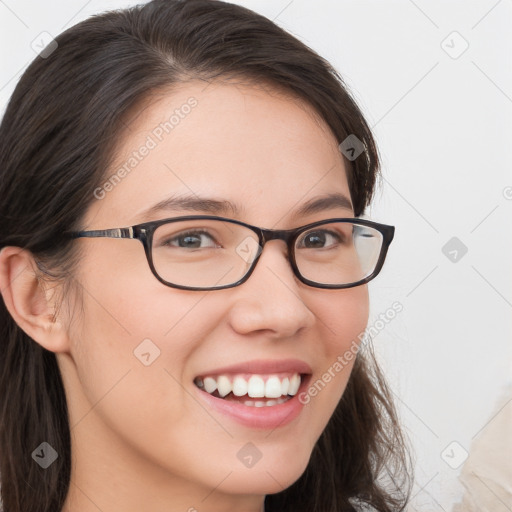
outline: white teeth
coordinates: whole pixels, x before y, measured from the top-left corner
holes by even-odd
[[[222,376],[222,375],[218,377],[217,382],[217,387],[220,397],[224,397],[229,394],[232,390],[232,386],[230,381],[227,376]]]
[[[285,396],[288,394],[289,388],[289,380],[287,377],[283,379],[281,383],[281,394]]]
[[[267,381],[265,385],[265,391],[264,395],[269,398],[277,398],[282,395],[281,386],[281,382],[277,376],[271,376]]]
[[[297,392],[300,386],[301,380],[300,376],[296,373],[290,380],[289,388],[288,390],[288,394],[294,396]]]
[[[265,384],[263,379],[259,376],[253,375],[248,382],[248,393],[249,397],[254,398],[265,397]]]
[[[204,388],[207,392],[211,394],[212,393],[217,389],[217,382],[214,378],[208,377],[206,377],[203,381]]]
[[[236,396],[243,396],[247,394],[248,390],[248,384],[246,380],[243,378],[238,376],[234,378],[233,385],[233,394]]]
[[[231,393],[236,397],[248,396],[254,398],[281,399],[282,396],[286,402],[287,396],[296,396],[301,383],[301,378],[300,374],[296,373],[288,377],[281,378],[276,375],[252,375],[248,380],[239,374],[233,378],[226,375],[220,375],[216,377],[211,377],[197,378],[195,382],[197,386],[210,394],[217,392],[219,396],[223,398]],[[263,401],[257,400],[252,400],[249,405],[259,407],[266,405],[273,405],[283,402],[272,400]]]

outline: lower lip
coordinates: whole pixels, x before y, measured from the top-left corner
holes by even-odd
[[[254,407],[256,406],[247,406],[242,403],[230,401],[215,397],[204,391],[194,386],[201,399],[205,401],[210,407],[230,417],[239,423],[249,427],[263,429],[274,429],[285,426],[294,420],[300,413],[304,406],[299,400],[299,396],[301,392],[306,386],[309,375],[301,383],[301,385],[296,395],[283,403],[270,406]]]

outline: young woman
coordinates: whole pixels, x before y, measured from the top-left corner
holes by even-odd
[[[65,31],[26,70],[9,102],[0,129],[0,344],[0,449],[1,493],[5,512],[51,512],[306,511],[403,510],[409,493],[408,457],[390,396],[368,344],[361,346],[369,312],[368,284],[380,271],[395,228],[361,218],[372,197],[379,166],[377,150],[368,125],[337,74],[325,60],[269,20],[237,5],[205,0],[166,0],[95,16]]]

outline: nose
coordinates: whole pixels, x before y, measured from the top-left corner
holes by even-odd
[[[261,332],[266,331],[266,335],[276,338],[283,338],[292,337],[302,330],[312,326],[315,321],[315,315],[309,308],[303,296],[306,285],[300,282],[295,276],[288,260],[286,244],[280,240],[273,240],[266,243],[255,268],[247,281],[231,290],[234,295],[234,299],[229,315],[229,321],[233,329],[240,334],[247,334],[257,331]]]

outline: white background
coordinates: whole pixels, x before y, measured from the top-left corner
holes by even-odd
[[[315,0],[235,1],[269,17],[328,59],[343,76],[373,127],[382,154],[384,178],[370,215],[373,219],[396,225],[396,234],[382,275],[371,284],[373,320],[398,300],[405,308],[373,340],[396,397],[401,416],[416,453],[416,481],[409,511],[449,511],[460,498],[459,468],[453,470],[440,454],[453,441],[450,464],[459,465],[476,436],[512,403],[503,394],[504,387],[511,384],[512,366],[512,235],[512,36],[512,2],[508,0],[451,1],[401,0]],[[19,77],[35,54],[31,42],[44,30],[54,35],[94,13],[134,4],[127,1],[67,0],[49,1],[3,0],[0,4],[0,107],[2,113]],[[454,236],[468,248],[466,254],[450,246],[452,262],[441,249]]]

